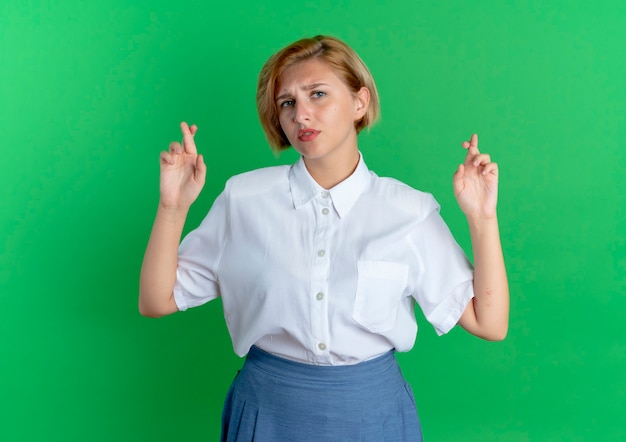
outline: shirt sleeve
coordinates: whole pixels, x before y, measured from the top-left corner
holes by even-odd
[[[413,296],[422,310],[426,318],[434,327],[438,335],[446,334],[456,325],[469,302],[474,297],[473,284],[473,267],[463,251],[454,238],[448,227],[440,215],[438,206],[420,223],[418,229],[410,235],[409,239],[417,257],[420,270],[417,277],[415,292]]]
[[[209,212],[200,225],[183,239],[179,248],[177,273],[174,291],[174,298],[178,308],[181,311],[204,304],[220,296],[218,276],[218,268],[229,231],[228,202],[228,194],[226,189],[215,201]]]

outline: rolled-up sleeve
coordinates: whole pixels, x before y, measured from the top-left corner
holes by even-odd
[[[223,193],[218,196],[209,212],[200,225],[183,239],[179,248],[177,275],[174,290],[174,296],[178,309],[182,311],[204,304],[220,296],[220,292],[218,276],[218,269],[220,261],[229,233],[228,198],[227,187]]]
[[[417,258],[419,271],[417,271],[414,298],[422,310],[426,318],[434,327],[439,336],[450,331],[457,323],[469,302],[474,297],[473,284],[473,267],[456,241],[440,214],[437,206],[420,224],[418,228],[409,235],[409,240]]]

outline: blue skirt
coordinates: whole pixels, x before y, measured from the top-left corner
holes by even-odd
[[[319,366],[300,363],[284,359],[268,353],[256,347],[252,347],[241,370],[233,382],[226,398],[222,419],[222,442],[306,442],[340,441],[383,442],[422,442],[421,429],[411,388],[403,377],[393,351],[371,360],[354,365],[342,366]]]

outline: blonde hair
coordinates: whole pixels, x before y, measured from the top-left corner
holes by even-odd
[[[366,87],[370,93],[370,99],[368,109],[365,115],[354,124],[357,134],[363,129],[373,124],[377,119],[380,111],[379,98],[374,80],[368,68],[355,51],[342,41],[334,37],[318,35],[312,38],[304,38],[289,45],[276,53],[269,58],[261,70],[258,79],[256,101],[259,118],[269,144],[276,153],[289,148],[290,144],[280,125],[279,118],[279,110],[276,103],[275,98],[277,80],[286,69],[300,62],[312,59],[318,59],[328,64],[353,93],[357,93],[362,87]]]

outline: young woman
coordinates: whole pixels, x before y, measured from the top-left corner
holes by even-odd
[[[458,324],[473,334],[488,340],[503,340],[508,328],[509,295],[496,214],[498,169],[487,154],[479,152],[476,134],[461,145],[468,151],[453,177],[454,192],[470,228],[475,263],[472,267],[440,216],[435,198],[390,178],[381,178],[368,169],[358,148],[357,134],[377,119],[379,109],[376,85],[364,62],[344,43],[332,37],[319,36],[294,42],[271,57],[260,72],[256,101],[262,126],[272,147],[278,151],[292,146],[301,156],[297,164],[260,169],[232,177],[200,226],[179,243],[187,213],[205,183],[206,166],[193,141],[198,127],[181,123],[183,139],[161,155],[160,202],[141,271],[139,307],[142,314],[157,317],[198,306],[220,296],[235,352],[247,359],[229,391],[223,411],[222,441],[420,441],[422,436],[413,395],[394,358],[394,352],[411,350],[418,332],[413,309],[416,302],[440,335]]]

